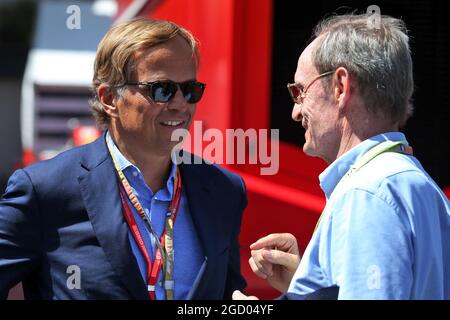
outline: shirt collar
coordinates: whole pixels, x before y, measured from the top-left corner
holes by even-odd
[[[140,176],[142,174],[138,167],[132,164],[120,151],[108,131],[107,130],[106,137],[107,142],[111,147],[112,152],[118,164],[120,170],[127,176],[127,180],[129,180],[131,186],[133,187],[133,183],[134,179],[130,179],[130,172],[136,169]],[[172,197],[173,189],[174,185],[174,181],[176,173],[176,165],[174,165],[176,162],[176,154],[172,153],[171,157],[172,163],[169,177],[166,183],[166,193],[169,201]],[[155,190],[151,190],[153,194]]]
[[[319,176],[320,185],[325,194],[327,199],[329,199],[336,186],[345,174],[356,161],[359,158],[376,145],[384,141],[397,141],[406,140],[404,134],[400,132],[389,132],[374,136],[360,143],[342,155],[326,168]]]
[[[111,151],[113,155],[116,160],[120,170],[123,171],[127,168],[129,167],[133,167],[137,169],[140,172],[138,168],[135,166],[128,160],[125,157],[120,151],[116,145],[108,131],[106,135],[107,144],[111,147]]]

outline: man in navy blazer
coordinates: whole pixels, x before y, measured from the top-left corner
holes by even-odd
[[[65,152],[54,158],[17,171],[11,176],[5,193],[0,201],[0,297],[5,299],[10,288],[22,281],[26,299],[230,299],[233,291],[245,288],[245,282],[240,272],[239,235],[242,213],[247,203],[244,183],[240,177],[218,166],[196,161],[190,155],[191,163],[175,164],[173,147],[179,142],[170,140],[174,129],[188,129],[197,103],[201,98],[205,85],[196,81],[198,59],[197,44],[190,32],[170,22],[136,19],[115,26],[106,34],[98,48],[95,64],[93,87],[96,96],[91,103],[97,122],[107,130],[97,141]],[[161,268],[156,270],[156,278],[152,275],[158,248],[162,258]],[[173,247],[166,245],[173,240]]]

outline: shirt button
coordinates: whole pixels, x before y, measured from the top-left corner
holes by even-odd
[[[133,176],[136,177],[138,176],[138,172],[137,171],[133,171]]]

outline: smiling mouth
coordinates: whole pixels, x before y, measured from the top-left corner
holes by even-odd
[[[167,121],[159,123],[164,126],[173,127],[178,127],[182,125],[184,125],[185,121],[181,120],[174,120],[170,121]]]

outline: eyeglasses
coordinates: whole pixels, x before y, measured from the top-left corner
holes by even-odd
[[[315,81],[323,77],[333,74],[336,71],[330,71],[323,73],[314,78],[304,89],[303,86],[298,83],[287,84],[287,88],[289,92],[294,103],[298,104],[302,104],[304,99],[306,96],[307,91]]]
[[[173,99],[175,95],[179,88],[180,88],[184,98],[188,103],[193,104],[198,102],[201,100],[206,84],[192,80],[180,83],[169,80],[160,80],[162,81],[146,82],[127,82],[122,85],[141,85],[145,86],[148,91],[148,95],[154,102],[159,103],[166,103]]]

